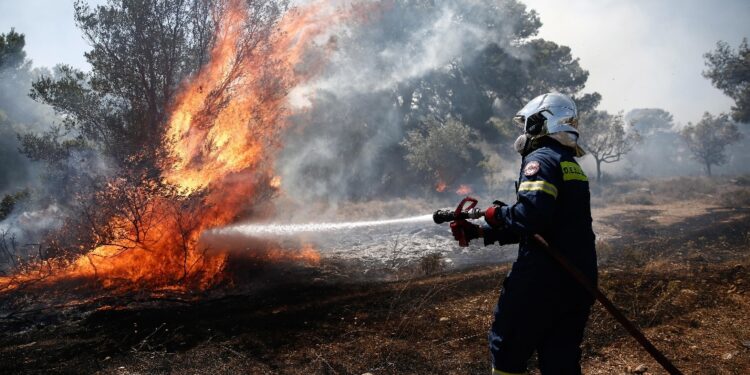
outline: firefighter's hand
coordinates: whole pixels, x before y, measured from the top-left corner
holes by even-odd
[[[504,222],[500,216],[500,212],[501,212],[500,208],[508,205],[501,201],[497,200],[494,201],[492,206],[488,207],[485,211],[485,220],[489,225],[490,227],[495,228],[501,228],[505,226]]]
[[[452,234],[455,240],[460,242],[462,237],[468,242],[474,239],[481,238],[483,234],[482,228],[477,225],[464,220],[456,221],[456,225],[451,227]]]

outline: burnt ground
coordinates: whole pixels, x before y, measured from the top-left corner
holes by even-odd
[[[509,263],[455,270],[390,282],[329,282],[322,270],[287,270],[264,288],[232,295],[215,295],[197,300],[180,297],[140,297],[75,301],[51,308],[22,310],[0,316],[0,373],[39,374],[68,373],[139,374],[177,373],[182,374],[364,374],[414,374],[418,373],[487,374],[489,369],[486,336],[498,290]],[[618,235],[599,243],[602,290],[687,374],[750,374],[750,209],[708,207],[662,221],[667,206],[626,206],[602,216],[600,221]],[[592,314],[584,345],[583,372],[591,374],[617,374],[633,372],[665,373],[597,304]]]

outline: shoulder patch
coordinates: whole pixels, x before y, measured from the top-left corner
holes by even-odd
[[[539,170],[540,169],[540,165],[538,161],[529,161],[524,167],[524,175],[528,177],[531,176],[535,175]]]
[[[564,161],[560,163],[562,168],[563,176],[564,181],[576,180],[581,181],[588,181],[587,177],[580,166],[574,162]]]

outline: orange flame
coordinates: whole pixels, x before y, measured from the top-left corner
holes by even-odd
[[[467,195],[472,194],[473,190],[469,185],[462,184],[462,185],[458,186],[460,187],[456,190],[456,194],[461,195]]]
[[[435,190],[438,192],[443,192],[446,190],[447,186],[447,184],[446,183],[442,181],[438,181],[438,182],[435,187]]]
[[[281,186],[282,181],[280,176],[276,176],[272,178],[269,183],[269,186],[276,189],[279,189]]]
[[[310,244],[304,244],[300,250],[291,252],[287,250],[277,249],[273,249],[266,251],[263,255],[264,259],[274,262],[286,262],[284,261],[301,262],[310,265],[315,266],[319,265],[321,261],[321,257],[318,251]]]
[[[226,19],[220,23],[226,27],[219,31],[216,44],[211,55],[211,61],[184,90],[178,98],[167,129],[167,136],[174,161],[166,166],[165,177],[167,181],[191,192],[219,183],[231,174],[249,171],[257,175],[271,154],[270,149],[277,145],[277,134],[285,127],[289,111],[286,105],[286,89],[302,82],[309,75],[294,70],[312,41],[323,34],[341,15],[331,12],[322,2],[291,12],[282,19],[278,34],[272,36],[270,52],[246,51],[241,42],[247,11],[242,1],[234,0],[227,11]]]

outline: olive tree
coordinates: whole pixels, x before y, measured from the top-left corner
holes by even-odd
[[[633,129],[627,129],[622,113],[614,114],[610,114],[605,111],[595,110],[582,114],[580,122],[582,136],[580,142],[585,151],[595,159],[597,172],[597,181],[601,181],[601,167],[602,163],[614,163],[620,161],[623,155],[631,151],[640,138],[639,134]]]
[[[689,123],[681,132],[682,137],[695,160],[703,164],[707,175],[711,177],[711,169],[712,165],[720,165],[726,163],[727,159],[726,147],[730,144],[739,141],[741,135],[736,125],[729,119],[729,115],[725,114],[714,116],[706,112],[701,120],[696,124]]]

